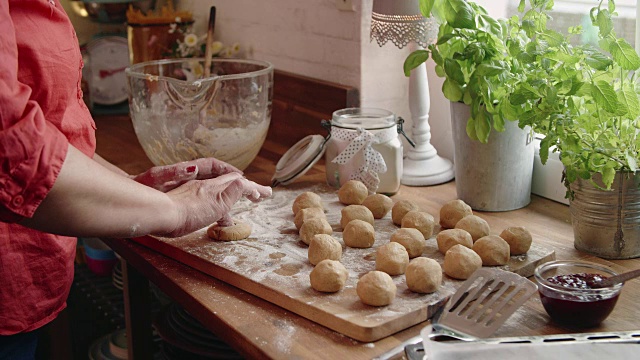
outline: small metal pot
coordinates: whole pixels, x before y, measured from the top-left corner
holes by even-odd
[[[640,174],[635,175],[624,172],[617,172],[611,191],[602,190],[595,186],[588,180],[578,179],[571,184],[571,189],[574,193],[574,199],[570,201],[570,207],[574,232],[574,245],[576,249],[607,259],[626,259],[640,257]],[[600,177],[597,173],[594,179],[600,186],[604,187]]]

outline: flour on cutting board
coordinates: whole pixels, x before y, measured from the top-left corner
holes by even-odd
[[[461,282],[453,279],[446,279],[438,292],[430,294],[416,294],[407,289],[404,275],[393,277],[397,287],[397,296],[393,303],[386,307],[376,308],[361,304],[355,290],[358,279],[369,271],[375,270],[375,252],[377,247],[389,242],[391,234],[399,228],[392,223],[390,212],[382,219],[375,220],[376,240],[373,248],[363,249],[349,248],[344,245],[340,223],[342,204],[338,201],[336,190],[325,185],[318,185],[312,188],[300,189],[275,189],[273,196],[257,204],[244,200],[236,204],[232,213],[234,219],[241,220],[251,224],[253,228],[249,239],[235,242],[209,242],[202,246],[185,249],[192,254],[213,260],[218,265],[261,284],[274,287],[289,297],[303,299],[310,306],[328,306],[333,312],[341,309],[333,304],[348,304],[342,312],[336,312],[335,316],[345,318],[353,316],[355,307],[360,309],[359,314],[366,323],[367,316],[374,322],[386,317],[392,317],[439,302],[451,295]],[[292,205],[296,197],[305,191],[315,192],[322,197],[326,216],[334,231],[333,235],[343,246],[343,253],[341,261],[350,272],[344,290],[331,294],[320,293],[310,287],[309,274],[313,267],[308,261],[308,246],[301,241],[293,221]],[[435,238],[428,239],[429,247],[427,253],[437,253]],[[197,233],[197,236],[206,236],[204,229]],[[442,255],[435,259],[442,262]]]
[[[390,327],[395,332],[425,320],[455,292],[462,282],[443,275],[443,282],[438,291],[430,294],[417,294],[408,289],[404,275],[392,277],[397,287],[396,297],[391,305],[383,307],[374,307],[363,304],[356,293],[356,285],[361,276],[375,269],[375,254],[376,248],[389,242],[391,235],[399,228],[392,223],[390,213],[383,218],[375,220],[376,239],[374,247],[366,249],[349,248],[344,245],[340,223],[342,205],[338,200],[336,190],[323,184],[302,188],[292,187],[274,189],[273,196],[259,203],[242,200],[235,205],[231,215],[235,219],[244,221],[252,225],[252,235],[246,240],[227,242],[212,241],[208,238],[204,229],[178,239],[155,238],[205,262],[204,269],[201,261],[193,263],[188,258],[182,261],[220,279],[338,331],[345,324],[368,329],[388,323],[402,324],[400,328]],[[296,197],[305,191],[311,191],[321,196],[327,218],[334,231],[332,235],[343,245],[343,253],[341,261],[349,271],[349,277],[343,290],[330,294],[318,292],[310,287],[309,274],[313,268],[308,259],[308,246],[301,241],[293,220],[292,205]],[[445,257],[438,252],[434,234],[427,242],[427,247],[423,255],[434,259],[442,264]],[[514,259],[513,263],[519,263],[523,259]],[[334,321],[339,324],[332,327]]]

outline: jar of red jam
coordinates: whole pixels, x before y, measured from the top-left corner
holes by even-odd
[[[598,326],[614,309],[622,287],[622,283],[610,287],[600,288],[595,288],[594,284],[600,280],[618,274],[610,269],[598,264],[580,261],[553,261],[538,266],[533,273],[538,284],[538,288],[541,301],[546,311],[554,322],[570,327],[582,328]]]

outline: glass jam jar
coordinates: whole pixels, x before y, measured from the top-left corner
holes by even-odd
[[[353,179],[362,181],[370,191],[389,195],[393,195],[399,190],[403,167],[403,146],[398,134],[402,132],[402,119],[398,119],[393,112],[375,108],[347,108],[333,112],[330,135],[326,145],[325,157],[326,163],[326,178],[329,185],[338,188],[346,182]]]

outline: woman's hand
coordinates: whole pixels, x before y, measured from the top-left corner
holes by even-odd
[[[225,162],[212,158],[203,158],[195,160],[177,163],[172,165],[160,166],[153,167],[146,171],[138,175],[132,177],[133,180],[163,192],[167,192],[178,187],[187,182],[193,180],[200,180],[211,179],[225,174],[234,173],[243,174],[240,170]]]
[[[177,210],[176,221],[177,225],[172,232],[157,235],[172,237],[178,237],[193,232],[220,220],[227,223],[231,220],[228,214],[232,207],[240,198],[246,197],[254,203],[272,195],[270,187],[263,186],[243,178],[239,172],[231,172],[212,179],[197,181],[189,181],[167,193]]]

